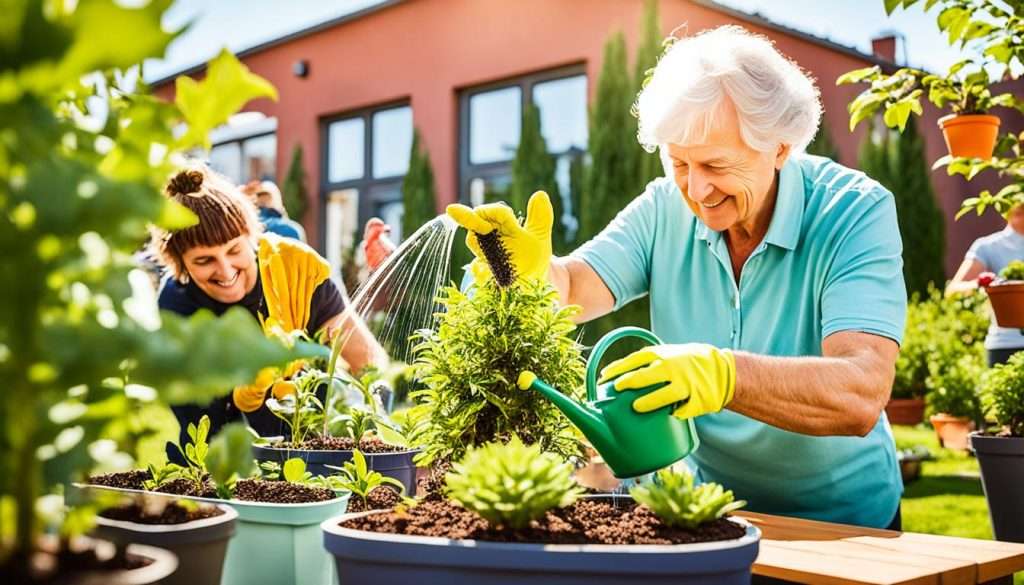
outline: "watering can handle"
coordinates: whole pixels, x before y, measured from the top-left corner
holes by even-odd
[[[615,342],[628,337],[637,337],[648,341],[654,345],[659,345],[663,342],[653,333],[641,327],[629,326],[615,329],[602,337],[595,345],[588,359],[586,377],[587,401],[596,401],[596,389],[598,370],[603,355]]]

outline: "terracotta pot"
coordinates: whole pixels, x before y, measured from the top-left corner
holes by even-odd
[[[1024,328],[1024,282],[1018,281],[1010,281],[1004,283],[991,285],[985,288],[995,315],[996,321],[1000,327],[1013,328]]]
[[[987,159],[991,158],[997,138],[1000,121],[998,117],[990,115],[958,115],[954,114],[945,116],[939,119],[938,123],[943,132],[948,150],[952,156]]]
[[[941,446],[953,450],[966,451],[968,447],[968,436],[974,429],[974,423],[971,419],[963,417],[957,417],[942,413],[930,417],[930,422],[935,429]]]
[[[924,415],[925,403],[923,398],[912,398],[908,399],[891,399],[885,408],[885,411],[890,424],[907,425],[915,425],[921,423],[924,419]]]

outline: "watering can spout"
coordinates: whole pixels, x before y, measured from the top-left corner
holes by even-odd
[[[600,412],[571,398],[539,379],[531,372],[525,371],[520,374],[518,381],[519,388],[523,390],[532,389],[539,392],[555,405],[587,438],[599,453],[605,453],[617,449],[611,429]]]

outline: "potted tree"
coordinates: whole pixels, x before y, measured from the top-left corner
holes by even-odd
[[[726,516],[743,505],[716,483],[695,487],[692,475],[662,469],[655,483],[632,488],[633,503],[628,497],[601,496],[580,499],[583,490],[572,480],[572,466],[553,453],[543,452],[539,445],[525,446],[514,436],[508,444],[492,443],[470,448],[445,477],[447,497],[390,510],[346,514],[323,522],[324,544],[334,557],[342,581],[394,584],[416,581],[460,584],[535,580],[546,583],[732,583],[749,582],[751,566],[758,553],[759,530],[748,523]]]
[[[1024,352],[1018,352],[1006,363],[995,366],[982,377],[981,393],[986,414],[994,419],[996,426],[970,434],[970,444],[979,461],[983,485],[996,538],[1003,541],[1024,542],[1024,515],[1020,514],[1024,507],[1024,458]]]
[[[129,421],[140,396],[171,403],[203,401],[252,376],[259,368],[305,355],[301,347],[287,349],[264,338],[258,324],[246,314],[231,311],[218,320],[203,312],[188,320],[158,313],[151,279],[134,263],[132,255],[148,237],[147,224],[183,228],[196,218],[160,195],[162,184],[184,151],[206,144],[208,132],[256,96],[275,97],[275,89],[225,52],[211,62],[207,79],[200,83],[188,80],[174,103],[159,102],[130,73],[146,59],[160,57],[175,35],[160,27],[165,3],[126,6],[116,3],[77,3],[55,8],[35,1],[16,3],[10,19],[11,32],[0,69],[6,89],[0,114],[5,136],[0,151],[0,251],[5,259],[0,284],[7,293],[0,305],[0,371],[7,387],[0,400],[0,497],[4,502],[5,538],[0,539],[0,580],[24,584],[51,579],[72,580],[71,566],[107,570],[93,581],[145,583],[159,580],[192,561],[139,544],[126,550],[145,551],[152,563],[118,554],[119,567],[100,557],[109,547],[100,543],[83,547],[76,536],[92,524],[94,507],[64,508],[59,493],[62,485],[82,476],[100,460],[130,457],[131,440],[111,440],[109,434]],[[40,538],[40,528],[50,526],[57,539]],[[56,520],[40,513],[48,508],[62,513]],[[174,134],[182,122],[188,132]]]
[[[981,405],[977,390],[981,374],[985,368],[984,358],[980,347],[964,348],[955,342],[945,344],[945,351],[940,351],[932,355],[929,360],[928,393],[926,399],[929,419],[938,436],[940,445],[948,449],[964,451],[968,448],[968,435],[975,427],[975,421],[980,419]],[[967,353],[962,353],[962,349],[968,349]]]
[[[837,84],[868,83],[868,87],[849,105],[851,130],[859,123],[882,110],[885,125],[903,130],[910,115],[923,113],[921,100],[927,90],[927,98],[940,109],[949,106],[953,114],[939,120],[947,137],[950,153],[935,162],[934,167],[945,166],[950,175],[959,174],[970,180],[985,171],[994,171],[1009,182],[994,194],[986,190],[976,196],[965,199],[956,217],[971,211],[981,214],[988,208],[1003,214],[1024,200],[1024,182],[1021,175],[1022,161],[1019,135],[1011,132],[998,136],[998,118],[980,115],[990,108],[1001,107],[1024,111],[1024,102],[1011,92],[992,94],[993,81],[1016,80],[1021,74],[1019,57],[1024,49],[1024,23],[1011,7],[995,2],[971,2],[964,0],[938,0],[927,5],[939,5],[938,28],[947,35],[950,45],[958,44],[966,58],[954,63],[944,75],[937,75],[910,68],[902,68],[887,74],[878,66],[848,72],[837,79]],[[916,0],[886,0],[887,13],[914,4]]]
[[[990,301],[997,323],[1002,327],[1017,328],[1024,328],[1024,261],[1014,259],[1000,273],[997,277],[990,273],[984,273],[979,276],[978,284],[985,289]]]

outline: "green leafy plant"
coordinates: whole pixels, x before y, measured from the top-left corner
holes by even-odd
[[[327,466],[341,473],[324,478],[331,489],[342,489],[350,491],[354,495],[360,497],[365,507],[367,507],[367,498],[374,489],[383,485],[390,485],[398,488],[400,494],[404,494],[404,485],[398,480],[369,469],[365,458],[360,450],[355,449],[351,460],[344,463],[342,467]]]
[[[670,469],[664,469],[657,472],[655,482],[635,486],[629,490],[633,499],[651,509],[667,526],[689,529],[696,529],[702,524],[720,518],[746,505],[744,500],[735,500],[731,490],[724,490],[720,484],[712,483],[705,483],[695,487],[693,475],[687,471],[674,471]]]
[[[1005,267],[1000,271],[999,275],[1002,279],[1019,281],[1020,280],[1024,280],[1024,261],[1018,260],[1013,260]]]
[[[525,445],[515,436],[507,443],[491,443],[469,450],[461,460],[453,464],[452,471],[446,475],[446,484],[450,498],[478,514],[495,527],[505,527],[515,530],[527,527],[531,521],[542,518],[549,510],[571,505],[584,492],[572,477],[573,467],[555,454],[543,452],[539,445]]]
[[[436,330],[418,332],[414,366],[423,388],[411,396],[422,403],[416,407],[425,413],[414,435],[425,448],[416,461],[423,466],[438,458],[458,459],[471,447],[517,435],[527,444],[539,443],[542,449],[568,459],[580,455],[580,443],[569,422],[555,407],[538,393],[519,390],[516,381],[520,372],[528,370],[560,390],[578,398],[582,393],[585,366],[577,342],[568,335],[575,329],[572,319],[579,307],[557,307],[557,294],[547,283],[531,282],[503,289],[491,281],[477,287],[468,296],[453,286],[444,290],[439,299],[445,310]]]
[[[319,434],[322,428],[324,417],[324,405],[318,395],[318,390],[328,379],[325,373],[313,367],[294,376],[287,388],[290,392],[286,394],[275,392],[273,397],[267,398],[265,404],[272,413],[286,423],[290,430],[290,440],[293,445],[299,444],[311,437]]]
[[[1006,363],[997,365],[983,374],[980,391],[985,412],[995,420],[1000,427],[1014,437],[1024,437],[1024,352],[1017,352]]]
[[[850,130],[882,110],[885,125],[903,131],[911,114],[921,115],[923,111],[921,100],[925,97],[938,108],[948,108],[954,114],[980,114],[998,106],[1024,112],[1024,102],[1011,91],[993,94],[992,84],[1008,79],[1018,79],[1024,63],[1024,20],[1020,16],[1020,7],[1013,3],[992,2],[985,0],[926,0],[925,10],[937,5],[941,8],[936,21],[940,31],[946,33],[950,45],[957,45],[965,57],[953,64],[941,75],[906,67],[886,74],[879,65],[851,71],[837,78],[836,85],[865,83],[869,86],[849,104]],[[944,156],[935,162],[934,167],[946,165],[948,175],[961,174],[969,180],[986,170],[993,170],[1012,181],[995,194],[987,190],[964,200],[956,218],[973,210],[979,214],[990,208],[1005,214],[1013,205],[1024,202],[1024,164],[1020,144],[1024,135],[1010,132],[1003,135],[996,145],[995,156],[989,160]],[[919,0],[884,0],[887,13],[914,5]]]
[[[946,350],[933,353],[929,360],[929,375],[927,379],[929,390],[926,396],[926,406],[929,414],[945,414],[977,420],[981,417],[981,403],[978,391],[982,372],[986,369],[982,347],[978,344],[970,348],[957,347],[952,351]]]
[[[234,487],[237,480],[252,475],[255,465],[252,455],[252,434],[244,423],[232,423],[223,427],[210,444],[207,453],[207,457],[204,463],[210,477],[214,483],[219,497],[223,499],[230,499],[234,492]]]
[[[922,398],[929,392],[930,360],[934,361],[940,355],[951,362],[966,352],[979,350],[986,334],[989,320],[982,295],[976,294],[945,298],[939,290],[931,285],[925,298],[915,294],[908,304],[904,337],[897,360],[892,394],[892,398]]]

